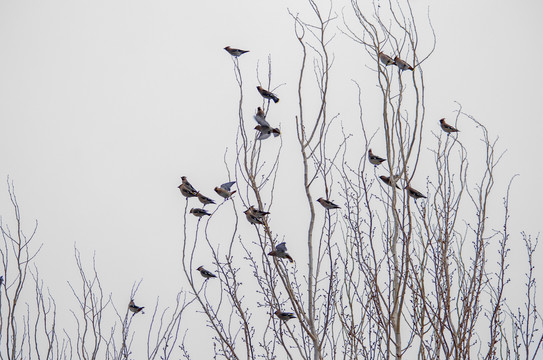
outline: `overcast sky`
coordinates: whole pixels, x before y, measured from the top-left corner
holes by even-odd
[[[106,290],[123,292],[122,299],[135,281],[143,280],[139,295],[141,301],[154,302],[156,295],[174,294],[181,284],[179,257],[184,200],[176,189],[181,175],[187,175],[193,184],[215,198],[212,188],[228,180],[223,161],[225,151],[233,152],[237,123],[238,94],[230,57],[223,49],[226,45],[251,50],[240,59],[245,83],[245,115],[250,116],[261,101],[254,87],[258,85],[256,67],[259,62],[261,80],[266,79],[268,54],[273,60],[273,81],[282,100],[274,107],[274,121],[283,128],[283,153],[298,157],[294,125],[297,74],[300,55],[287,9],[312,19],[304,1],[117,1],[2,1],[0,10],[0,212],[7,223],[11,214],[5,181],[8,175],[13,183],[29,231],[35,218],[39,221],[37,242],[45,244],[37,261],[43,277],[54,293],[67,294],[66,280],[75,280],[73,254],[74,243],[89,262],[95,251],[99,273],[112,275],[105,280]],[[543,76],[537,65],[543,55],[542,3],[535,1],[461,1],[431,1],[429,13],[437,35],[436,53],[424,64],[428,108],[426,132],[438,131],[437,120],[443,117],[453,119],[457,101],[489,129],[491,137],[500,136],[498,149],[507,150],[498,171],[499,179],[492,207],[499,208],[508,178],[518,173],[512,192],[512,246],[521,246],[519,231],[540,232],[543,197],[540,187],[542,175],[540,138],[543,131],[540,106],[543,96]],[[341,35],[339,30],[331,30],[338,35],[334,50],[338,65],[332,70],[331,113],[339,113],[343,124],[357,126],[356,93],[350,80],[375,79],[367,67],[371,60],[363,49]],[[279,174],[279,184],[288,184],[290,177],[302,168],[292,168],[286,167]],[[349,13],[349,2],[334,1],[335,11]],[[285,223],[275,219],[277,225],[293,226],[285,213]],[[420,22],[426,24],[426,10],[418,13]],[[458,124],[462,130],[472,128],[472,124]],[[363,88],[366,93],[374,90],[374,84]],[[333,27],[343,27],[339,19]]]

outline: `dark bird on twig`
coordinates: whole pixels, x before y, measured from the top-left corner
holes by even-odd
[[[268,253],[269,256],[272,256],[284,259],[288,259],[291,263],[295,261],[293,259],[287,252],[286,244],[287,243],[283,242],[281,243],[276,245],[274,250]]]
[[[254,206],[250,206],[248,209],[249,212],[254,216],[259,219],[263,218],[265,216],[270,214],[270,212],[263,211],[255,209]]]
[[[405,188],[409,196],[410,196],[415,199],[426,198],[426,196],[425,196],[420,192],[408,185]]]
[[[245,211],[244,212],[248,221],[252,224],[255,225],[264,225],[264,222],[251,211],[251,208],[250,208]]]
[[[373,154],[371,149],[369,149],[368,152],[368,159],[370,163],[376,166],[381,164],[383,162],[387,160],[385,159]]]
[[[192,208],[190,211],[190,213],[199,218],[201,218],[204,216],[211,216],[211,214],[204,209],[198,208]]]
[[[398,66],[399,69],[403,71],[408,70],[414,70],[414,68],[406,62],[398,57],[397,55],[394,59],[394,62],[396,66]]]
[[[285,321],[296,318],[296,317],[293,313],[287,312],[283,312],[279,310],[278,309],[275,313],[275,314],[280,320]]]
[[[182,184],[177,187],[180,189],[182,195],[188,198],[191,197],[196,197],[198,193],[194,188],[188,181],[185,175],[181,177],[182,181]]]
[[[225,50],[231,55],[237,58],[238,57],[245,53],[249,52],[250,51],[238,49],[234,48],[232,48],[229,46],[228,46],[223,49]]]
[[[257,86],[257,89],[263,98],[270,100],[273,100],[275,104],[276,103],[279,102],[279,98],[276,95],[269,91],[264,89],[260,86]]]
[[[386,184],[390,186],[394,186],[390,178],[391,177],[388,177],[383,175],[379,177],[381,178],[380,179]],[[401,189],[400,188],[397,184],[395,185],[397,189]]]
[[[322,198],[322,197],[317,200],[322,206],[328,210],[333,209],[338,209],[341,207],[328,200]]]
[[[215,204],[215,202],[214,200],[210,198],[205,196],[199,192],[198,191],[197,196],[199,200],[204,206],[210,204]]]
[[[201,276],[207,279],[214,278],[216,278],[216,275],[215,275],[209,271],[203,268],[205,267],[202,266],[200,266],[196,269],[200,272]]]
[[[445,122],[445,118],[443,118],[439,120],[441,128],[449,135],[451,133],[455,132],[459,132],[459,130],[450,125]]]
[[[136,306],[133,299],[132,299],[129,304],[128,307],[129,310],[135,314],[139,313],[140,312],[145,313],[142,311],[144,308],[145,307],[140,307]]]

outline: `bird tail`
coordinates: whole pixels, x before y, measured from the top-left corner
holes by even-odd
[[[294,262],[293,258],[289,255],[287,253],[286,257],[292,264]]]
[[[275,102],[273,103],[278,103],[279,102],[279,98],[277,96],[273,95],[272,98],[272,100]]]
[[[236,190],[235,190],[231,192],[230,195],[231,196],[238,191]]]

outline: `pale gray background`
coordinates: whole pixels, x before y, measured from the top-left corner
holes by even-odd
[[[290,187],[291,175],[300,174],[295,136],[296,88],[299,53],[287,7],[312,20],[304,1],[0,1],[0,185],[8,175],[13,182],[28,230],[36,218],[40,222],[36,241],[45,244],[36,263],[61,308],[75,305],[65,282],[76,280],[73,252],[74,242],[89,264],[94,251],[107,293],[111,292],[122,307],[134,281],[144,278],[138,296],[138,303],[154,303],[156,296],[171,298],[182,282],[180,271],[181,216],[185,204],[176,187],[182,174],[203,192],[217,198],[211,188],[228,180],[222,158],[227,147],[232,156],[237,123],[237,91],[230,57],[222,48],[227,45],[251,50],[240,59],[245,83],[245,113],[250,126],[252,113],[261,100],[256,90],[256,63],[260,63],[260,79],[265,80],[268,53],[272,55],[274,84],[286,83],[278,91],[282,101],[273,107],[271,123],[280,124],[283,132],[283,163],[278,182],[277,209],[285,209],[292,191],[300,190],[300,183]],[[541,133],[543,129],[540,113],[543,77],[538,65],[542,55],[542,5],[536,1],[438,1],[416,5],[423,25],[428,4],[438,43],[435,53],[424,65],[428,108],[425,132],[429,142],[441,116],[453,119],[457,101],[500,139],[498,149],[507,150],[500,167],[492,207],[499,214],[508,179],[515,173],[522,174],[514,183],[511,201],[513,259],[524,261],[519,232],[538,233],[541,229]],[[358,132],[356,94],[351,79],[360,81],[366,94],[374,90],[375,77],[366,66],[374,64],[364,50],[339,34],[335,45],[336,65],[332,72],[330,112],[338,113],[346,128],[352,124]],[[277,229],[283,227],[285,234],[296,233],[287,209],[273,218]],[[0,186],[0,213],[7,222],[11,213],[5,184]],[[468,136],[473,124],[458,123],[461,138]],[[290,237],[289,248],[305,249]],[[333,2],[338,13],[349,3]],[[371,118],[372,102],[364,103]],[[381,126],[377,119],[372,126],[375,130]],[[420,173],[420,183],[424,186],[424,174]],[[431,162],[431,155],[421,160]],[[343,26],[339,19],[334,26]]]

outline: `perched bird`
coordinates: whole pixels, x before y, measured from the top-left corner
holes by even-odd
[[[445,122],[445,118],[441,118],[443,119],[439,120],[441,127],[448,135],[451,133],[455,132],[459,132],[459,130],[450,125]]]
[[[182,195],[188,198],[191,197],[195,197],[197,196],[197,192],[189,189],[183,184],[182,184],[177,187],[179,188]]]
[[[420,192],[408,185],[404,188],[407,190],[409,196],[410,196],[415,199],[424,198],[426,198],[426,196],[425,196]]]
[[[270,212],[269,212],[258,210],[255,209],[254,206],[250,206],[248,210],[253,215],[257,218],[260,219],[264,217],[265,216],[270,214]]]
[[[269,256],[273,256],[284,259],[288,259],[291,263],[295,261],[293,259],[287,252],[286,244],[287,243],[283,242],[281,243],[276,245],[274,250],[268,253]]]
[[[376,166],[381,164],[383,162],[387,160],[385,159],[373,154],[371,149],[369,149],[368,152],[368,159],[370,163]]]
[[[276,95],[269,91],[264,89],[260,86],[257,86],[257,89],[261,95],[263,97],[266,99],[273,100],[275,104],[276,103],[279,102],[279,98]]]
[[[3,276],[0,276],[0,287],[2,285],[4,280]]]
[[[185,175],[181,177],[182,181],[182,185],[183,185],[189,190],[195,193],[197,192],[193,186],[189,183]]]
[[[398,57],[397,55],[394,59],[394,62],[396,66],[398,66],[399,69],[403,71],[408,70],[414,70],[414,68],[406,62]]]
[[[180,189],[182,195],[188,198],[189,197],[196,197],[198,192],[194,189],[194,188],[188,181],[185,175],[181,177],[182,181],[182,184],[177,187]]]
[[[228,46],[223,49],[225,50],[231,55],[235,57],[238,57],[245,53],[249,52],[250,51],[238,49],[234,48],[232,48],[229,46]]]
[[[200,218],[207,215],[207,216],[211,216],[211,214],[204,209],[198,208],[192,208],[190,211],[193,215],[199,218]]]
[[[393,184],[390,178],[391,177],[388,177],[383,175],[379,177],[381,178],[380,179],[386,184],[390,186],[393,186]],[[401,189],[400,188],[397,184],[395,185],[397,189]]]
[[[326,200],[321,197],[317,201],[325,208],[329,210],[332,209],[337,209],[341,207],[328,200]]]
[[[223,184],[219,187],[215,187],[214,190],[217,194],[226,199],[230,198],[236,191],[237,190],[231,191],[230,190],[234,183],[235,185],[235,181],[231,181],[233,182],[228,182]]]
[[[145,307],[140,307],[136,306],[133,299],[132,299],[129,304],[128,307],[129,310],[135,314],[140,312],[145,313],[142,311],[144,308]]]
[[[252,213],[251,208],[250,208],[243,212],[246,214],[247,221],[248,220],[251,224],[256,225],[264,225],[264,223],[256,216]]]
[[[379,52],[378,55],[380,61],[387,66],[389,65],[393,65],[395,63],[393,59],[389,56],[381,52]]]
[[[205,267],[201,266],[197,268],[197,269],[203,277],[207,279],[212,278],[216,278],[216,275],[215,275],[209,271],[203,268]]]
[[[204,206],[210,204],[215,204],[215,201],[212,199],[205,196],[199,192],[198,191],[197,196],[199,200]]]
[[[275,313],[276,316],[280,319],[284,321],[288,321],[288,320],[296,318],[296,316],[292,313],[287,312],[283,312],[279,310],[278,309]]]

